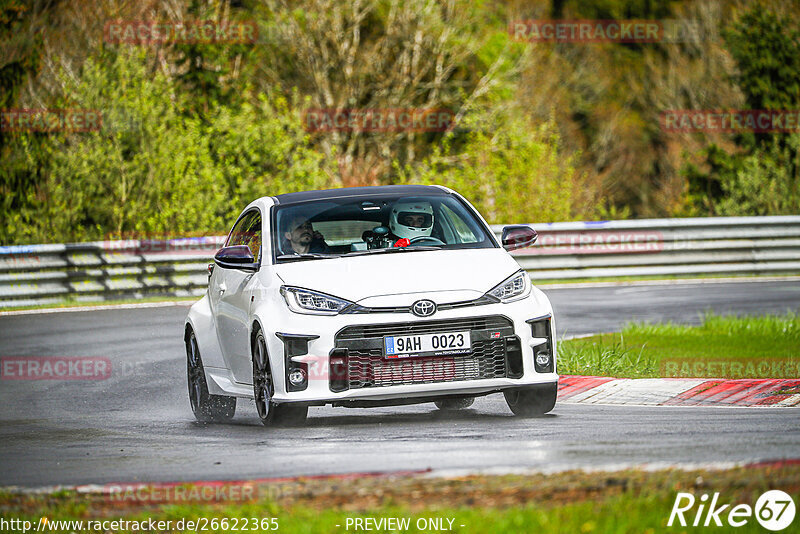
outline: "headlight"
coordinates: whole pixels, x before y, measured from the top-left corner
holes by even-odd
[[[353,305],[353,303],[333,296],[305,289],[286,286],[282,286],[281,291],[290,309],[297,313],[327,315],[336,315],[346,308]]]
[[[528,276],[526,272],[521,270],[516,273],[499,284],[494,288],[485,294],[489,297],[504,303],[511,302],[524,298],[530,293],[531,284]]]

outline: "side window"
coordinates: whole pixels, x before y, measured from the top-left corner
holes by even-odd
[[[458,236],[458,241],[461,243],[474,243],[480,241],[473,232],[468,225],[462,218],[446,205],[442,204],[441,207],[441,213],[450,223]]]
[[[258,261],[260,256],[262,232],[261,225],[261,217],[257,209],[249,212],[238,221],[234,227],[225,246],[243,245],[247,245],[250,249],[256,261]]]

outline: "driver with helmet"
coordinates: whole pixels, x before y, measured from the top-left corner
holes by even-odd
[[[391,211],[389,224],[389,228],[394,236],[401,240],[403,239],[412,240],[417,237],[430,237],[433,229],[434,216],[432,207],[430,203],[426,201],[402,200],[394,205]]]

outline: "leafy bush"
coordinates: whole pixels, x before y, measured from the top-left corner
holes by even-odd
[[[733,136],[734,146],[725,150],[718,144],[713,143],[703,149],[699,163],[687,163],[682,170],[687,179],[690,214],[733,215],[771,215],[796,214],[800,209],[800,134],[770,133],[743,133]],[[731,77],[743,94],[748,109],[796,112],[800,103],[800,34],[789,15],[782,16],[758,6],[752,6],[723,33],[726,45],[737,66],[737,72]]]
[[[741,159],[740,165],[734,173],[724,175],[722,185],[723,197],[718,201],[717,210],[718,215],[771,215],[800,213],[800,182],[792,171],[797,169],[797,159],[800,152],[800,135],[794,133],[783,140],[773,139],[766,142],[751,154]]]
[[[261,195],[324,187],[397,183],[440,183],[468,196],[491,222],[526,222],[625,217],[782,214],[800,211],[800,136],[782,134],[666,133],[659,128],[659,113],[669,109],[797,109],[800,104],[800,36],[798,11],[785,2],[648,2],[616,0],[599,4],[537,0],[528,3],[328,0],[241,2],[203,0],[165,5],[108,0],[102,9],[89,2],[10,2],[0,8],[1,108],[89,108],[103,111],[105,126],[101,132],[51,134],[0,131],[0,244],[75,241],[129,232],[178,233],[223,232],[244,204]],[[532,18],[595,19],[674,19],[690,21],[702,38],[673,43],[529,43],[515,41],[507,32],[508,21]],[[112,12],[115,18],[179,23],[193,20],[258,22],[259,43],[162,44],[146,47],[106,44],[99,37]],[[305,131],[301,115],[305,108],[446,108],[459,115],[458,130],[446,132]]]
[[[108,56],[99,61],[88,59],[78,77],[62,76],[63,92],[71,97],[59,107],[100,110],[104,117],[101,131],[50,135],[41,153],[25,152],[32,166],[38,167],[44,175],[39,212],[25,222],[29,229],[28,240],[76,241],[136,233],[168,235],[195,233],[224,232],[234,216],[254,198],[309,187],[332,185],[331,173],[325,170],[324,158],[310,146],[297,113],[291,112],[285,98],[259,95],[255,104],[246,103],[238,107],[218,106],[207,121],[185,111],[185,103],[171,80],[159,71],[150,72],[143,53],[137,51]]]
[[[438,184],[453,188],[466,197],[491,223],[520,222],[550,222],[594,215],[577,203],[580,177],[570,161],[559,154],[559,137],[551,121],[537,127],[521,115],[503,117],[502,123],[493,128],[488,128],[477,121],[468,119],[464,124],[467,129],[475,127],[466,133],[463,145],[455,150],[451,141],[446,143],[417,168],[406,168],[401,177],[402,183]]]

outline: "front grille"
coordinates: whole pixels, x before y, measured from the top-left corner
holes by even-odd
[[[489,316],[487,317],[480,317],[444,320],[424,321],[409,323],[350,326],[343,329],[336,335],[336,340],[373,338],[391,335],[405,335],[428,334],[442,332],[468,330],[479,330],[513,328],[511,321],[503,316]]]
[[[351,326],[340,331],[336,337],[336,348],[348,348],[348,388],[352,389],[499,378],[508,376],[507,350],[508,336],[513,336],[513,326],[510,320],[499,316],[380,325]],[[383,335],[414,335],[467,329],[472,333],[472,354],[400,359],[383,359]],[[500,337],[489,338],[495,332],[500,332]]]

